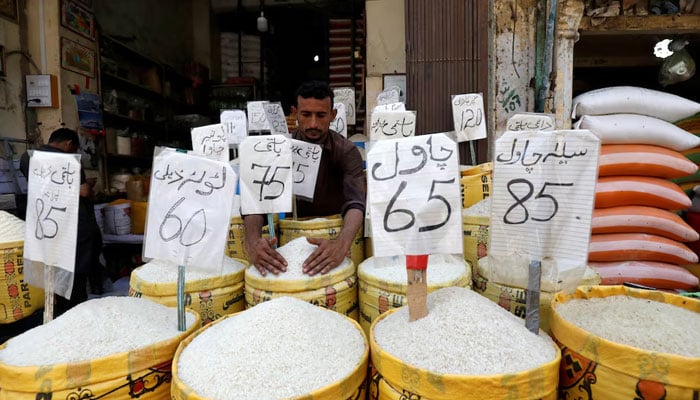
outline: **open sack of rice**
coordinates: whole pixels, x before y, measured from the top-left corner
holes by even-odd
[[[178,349],[173,362],[173,382],[172,399],[177,400],[230,400],[293,399],[339,400],[364,398],[362,390],[366,374],[369,351],[367,341],[358,324],[346,317],[291,297],[275,298],[238,314],[225,317],[207,326],[185,340]]]
[[[583,393],[588,393],[590,399],[659,399],[692,400],[700,398],[700,342],[697,337],[700,330],[700,300],[654,291],[634,289],[621,286],[581,286],[572,294],[559,293],[554,300],[551,326],[552,334],[562,349],[560,384],[560,398],[577,398]]]
[[[248,263],[242,260],[225,257],[221,267],[213,269],[194,266],[187,266],[185,273],[185,307],[190,307],[200,313],[202,325],[205,325],[225,315],[241,311],[245,308],[244,295],[244,272]],[[177,307],[177,296],[178,264],[161,260],[153,260],[133,270],[130,277],[129,296],[146,298],[171,307]]]
[[[145,299],[126,297],[106,297],[81,303],[50,322],[27,331],[9,340],[0,347],[0,400],[73,399],[107,398],[114,400],[138,398],[144,400],[169,399],[171,375],[171,362],[179,342],[200,327],[199,315],[191,310],[186,313],[186,332],[178,331],[177,310]]]
[[[415,398],[435,400],[452,399],[556,399],[560,354],[554,342],[545,334],[536,335],[526,329],[522,321],[494,303],[466,288],[453,287],[440,289],[427,296],[428,316],[409,323],[407,306],[383,314],[372,324],[370,339],[372,363],[381,377],[372,381],[377,387],[380,399],[396,399]]]
[[[269,272],[264,276],[252,265],[245,270],[245,295],[247,307],[251,307],[268,300],[279,297],[294,297],[328,309],[333,310],[357,320],[358,316],[357,285],[356,267],[352,261],[347,258],[338,266],[325,274],[318,274],[311,276],[303,272],[303,263],[317,247],[307,241],[306,236],[294,239],[276,250],[285,258],[288,264],[286,272],[276,275]]]

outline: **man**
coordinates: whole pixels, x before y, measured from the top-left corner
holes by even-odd
[[[102,248],[102,237],[95,218],[94,209],[90,199],[92,192],[90,185],[86,181],[84,172],[81,168],[81,180],[78,213],[78,221],[75,264],[73,288],[69,300],[56,295],[54,314],[55,318],[77,304],[87,300],[87,281],[91,274],[101,276],[101,265],[99,259]],[[79,138],[77,132],[67,128],[61,128],[54,131],[49,138],[49,142],[36,150],[41,151],[67,153],[77,153],[79,146]],[[20,160],[20,168],[27,180],[31,179],[29,172],[29,153],[25,151]],[[101,285],[101,279],[91,279],[91,283]],[[100,291],[100,288],[93,288],[93,291]]]
[[[301,84],[296,93],[296,103],[291,112],[296,114],[298,128],[293,134],[293,138],[322,146],[322,155],[315,189],[313,202],[297,199],[297,213],[299,217],[322,216],[341,214],[343,218],[343,227],[337,238],[332,240],[308,238],[309,242],[318,246],[314,251],[303,263],[303,272],[311,276],[319,273],[324,274],[340,264],[348,254],[354,238],[364,219],[365,205],[365,184],[361,156],[354,144],[339,134],[329,129],[330,124],[336,115],[333,105],[333,93],[327,83],[318,81],[312,81]],[[265,276],[268,272],[279,274],[286,271],[287,261],[274,249],[277,239],[260,237],[264,219],[263,215],[248,215],[244,217],[246,247],[252,264]]]

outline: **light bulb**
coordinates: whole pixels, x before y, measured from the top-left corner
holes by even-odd
[[[267,32],[268,30],[268,23],[267,19],[264,15],[264,11],[261,11],[260,15],[257,19],[257,30],[260,32]]]

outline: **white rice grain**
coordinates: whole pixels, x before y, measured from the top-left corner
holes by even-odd
[[[25,228],[25,223],[24,221],[5,211],[0,210],[0,244],[16,242],[24,240]]]
[[[135,269],[132,274],[136,277],[146,282],[157,283],[170,283],[177,282],[178,278],[178,265],[172,262],[161,260],[153,260]],[[232,275],[243,270],[246,266],[242,263],[229,257],[224,256],[224,261],[220,269],[207,269],[197,266],[187,266],[185,270],[185,281],[188,282],[212,278],[217,276]]]
[[[490,216],[491,212],[491,197],[488,197],[471,206],[462,210],[462,216]]]
[[[49,323],[35,327],[9,340],[6,348],[0,350],[0,361],[10,366],[39,366],[86,361],[100,358],[119,353],[131,351],[178,336],[177,310],[146,299],[130,297],[105,297],[87,301],[72,308]],[[186,324],[189,328],[194,322],[196,317],[192,312],[186,312]]]
[[[536,368],[555,359],[555,348],[549,336],[537,336],[526,329],[522,321],[496,304],[468,289],[456,287],[442,288],[430,294],[427,300],[428,316],[409,323],[408,307],[402,307],[376,324],[373,330],[377,344],[384,350],[406,363],[438,374],[481,375],[507,374]]]
[[[555,309],[562,318],[588,332],[610,341],[649,351],[674,354],[687,357],[700,358],[700,341],[697,336],[700,331],[700,314],[680,307],[647,299],[624,296],[610,296],[605,298],[573,299],[557,305]]]
[[[364,261],[359,267],[361,273],[368,275],[380,281],[392,284],[407,284],[407,276],[405,256],[395,256],[393,257],[373,257]],[[428,285],[441,285],[458,280],[467,274],[467,265],[464,260],[451,255],[439,254],[430,254],[428,261],[427,278]]]
[[[364,337],[357,327],[341,315],[290,297],[282,297],[259,304],[234,317],[230,317],[206,329],[181,351],[178,361],[178,377],[200,396],[217,400],[253,400],[278,399],[300,396],[347,378],[361,361],[366,346]]]

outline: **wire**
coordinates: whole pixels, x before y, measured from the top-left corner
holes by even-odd
[[[10,51],[6,53],[6,56],[14,55],[15,54],[19,54],[26,58],[29,62],[36,70],[38,72],[42,71],[40,69],[29,54],[21,50],[13,50],[15,51]]]

